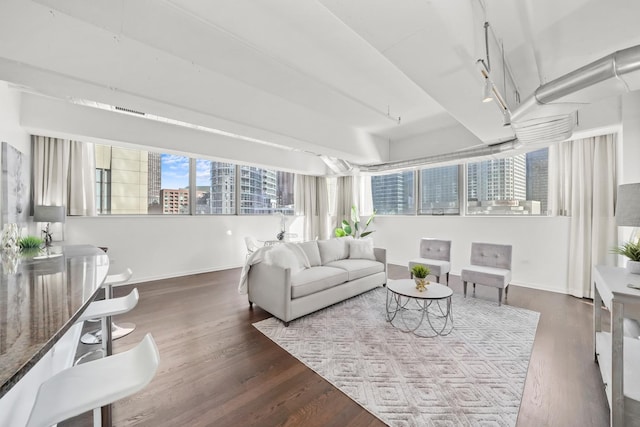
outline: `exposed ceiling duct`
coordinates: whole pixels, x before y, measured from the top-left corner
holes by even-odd
[[[623,94],[640,88],[640,45],[615,52],[541,86],[511,113],[511,124],[519,141],[523,143],[536,143],[562,141],[571,137],[576,121],[576,111],[583,105],[598,101],[604,98]]]
[[[516,139],[514,139],[494,144],[456,152],[452,152],[438,155],[424,157],[408,160],[384,163],[372,165],[353,165],[343,160],[337,159],[331,159],[340,161],[341,169],[329,166],[337,175],[349,175],[356,172],[375,174],[408,170],[436,164],[441,165],[456,163],[462,160],[473,159],[476,161],[488,158],[494,158],[521,147],[522,144]],[[324,157],[323,160],[329,164]]]

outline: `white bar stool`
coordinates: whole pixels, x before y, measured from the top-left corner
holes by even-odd
[[[50,426],[93,409],[95,421],[99,420],[99,407],[107,405],[141,390],[152,380],[159,364],[159,353],[152,335],[148,333],[138,345],[128,351],[66,369],[51,377],[40,385],[28,422],[26,427],[37,427]]]
[[[103,343],[103,348],[105,348],[105,342],[108,347],[111,341],[124,337],[135,330],[135,324],[129,323],[124,323],[121,325],[112,324],[111,331],[111,337],[107,337],[104,344],[102,339],[103,329],[98,329],[85,333],[81,338],[81,342],[84,344],[94,344]],[[105,301],[113,298],[113,286],[123,284],[129,281],[133,274],[132,269],[128,268],[122,273],[107,276],[102,286],[105,290]],[[110,320],[103,318],[103,322]],[[109,350],[106,354],[110,354]]]
[[[93,319],[102,319],[105,323],[100,331],[99,337],[101,338],[103,331],[107,329],[106,321],[107,317],[128,312],[136,306],[139,300],[139,294],[137,288],[134,288],[127,296],[116,298],[95,301],[90,304],[77,321],[78,323]],[[74,364],[80,363],[88,357],[101,351],[104,356],[108,355],[107,350],[107,343],[105,339],[101,349],[87,352],[77,359]]]

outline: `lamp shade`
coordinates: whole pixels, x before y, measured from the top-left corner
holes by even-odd
[[[640,227],[640,183],[634,183],[632,184],[625,184],[618,186],[616,209],[615,216],[617,226],[623,226]]]
[[[51,206],[37,205],[34,209],[34,222],[60,223],[64,223],[66,218],[65,213],[65,206]]]

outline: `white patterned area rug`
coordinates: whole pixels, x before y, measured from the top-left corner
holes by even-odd
[[[539,316],[539,313],[470,297],[466,298],[454,293],[452,300],[454,328],[450,335],[431,338],[422,338],[400,331],[386,321],[385,310],[386,287],[376,289],[291,322],[288,328],[273,317],[254,324],[257,329],[388,425],[397,426],[515,426]]]

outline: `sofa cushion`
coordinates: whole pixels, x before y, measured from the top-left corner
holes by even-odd
[[[300,271],[296,274],[291,276],[292,294],[292,299],[298,298],[318,292],[346,282],[348,279],[348,272],[343,269],[323,266],[318,266]]]
[[[343,260],[334,261],[326,265],[329,267],[338,268],[342,269],[348,273],[348,280],[351,281],[380,272],[384,272],[384,265],[382,262],[360,259],[345,259]]]
[[[327,240],[322,240],[317,242],[320,254],[322,265],[325,265],[333,261],[335,261],[348,258],[349,254],[349,241],[353,238],[347,237],[341,238],[334,238]]]
[[[293,275],[300,271],[305,269],[304,262],[289,248],[286,245],[278,244],[267,248],[264,257],[264,262],[267,264],[277,266],[283,268],[290,268]]]
[[[348,242],[349,248],[349,259],[359,259],[376,260],[373,244],[373,239],[353,239]]]
[[[309,262],[309,265],[312,267],[321,265],[321,259],[317,241],[307,241],[309,242],[297,243],[296,245],[303,250]]]

